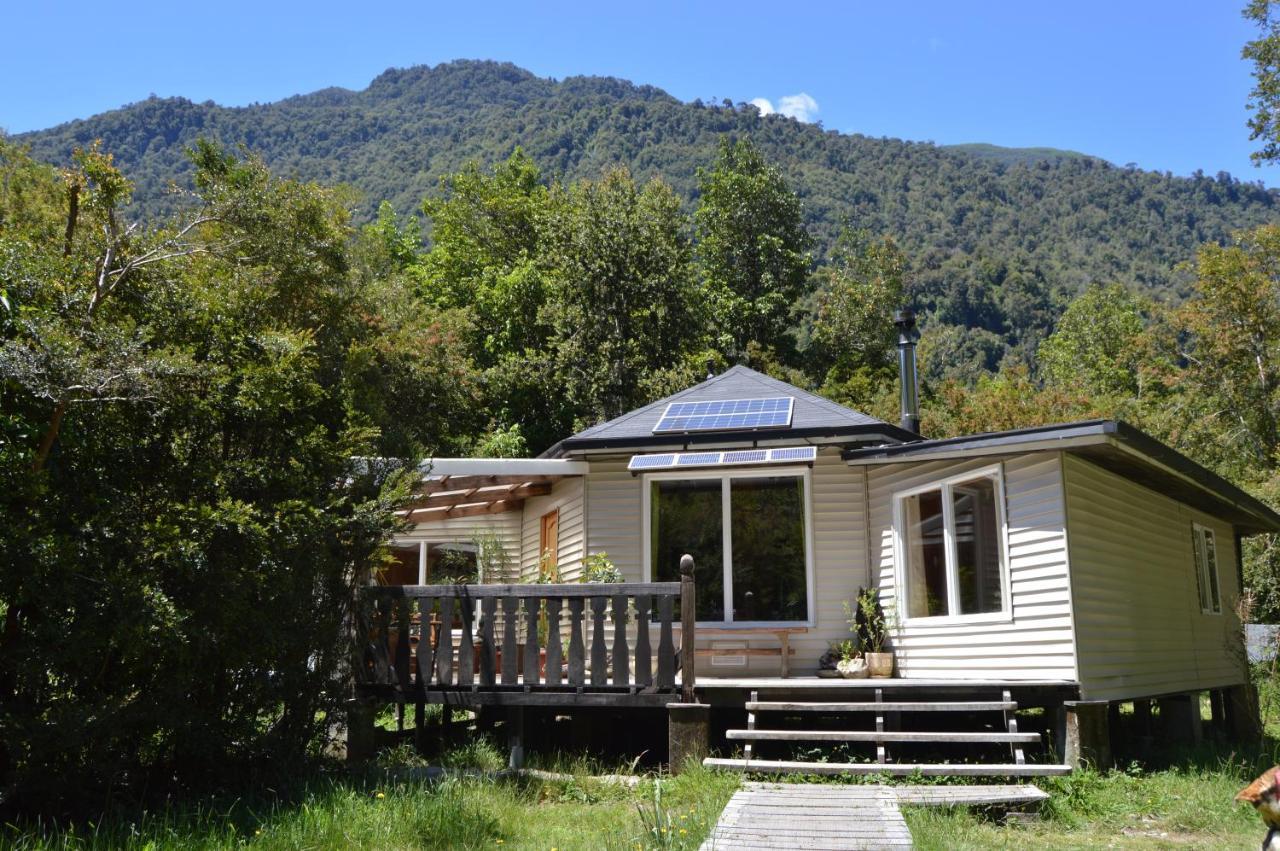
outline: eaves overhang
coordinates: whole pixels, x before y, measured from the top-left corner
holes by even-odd
[[[968,436],[848,450],[841,455],[851,467],[943,460],[954,460],[1042,451],[1066,451],[1091,461],[1118,474],[1232,522],[1242,535],[1280,531],[1280,514],[1230,482],[1129,424],[1114,420],[1092,420]]]

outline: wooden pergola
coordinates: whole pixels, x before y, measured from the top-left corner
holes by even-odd
[[[521,509],[526,498],[550,494],[554,483],[569,476],[579,476],[586,473],[586,463],[554,459],[433,459],[423,465],[424,475],[412,498],[398,511],[414,523],[450,518],[497,514]]]

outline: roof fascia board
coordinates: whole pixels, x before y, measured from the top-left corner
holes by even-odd
[[[1056,438],[968,447],[940,447],[936,449],[890,455],[871,455],[845,459],[848,466],[870,466],[938,460],[959,460],[980,456],[1005,455],[1016,453],[1068,449],[1081,446],[1096,445],[1108,442],[1108,436],[1098,433],[1065,438]]]
[[[535,458],[434,458],[423,462],[419,469],[425,474],[436,476],[580,476],[589,473],[589,466],[584,462],[563,459]]]
[[[657,451],[691,446],[732,448],[762,446],[782,446],[800,443],[848,443],[854,441],[865,442],[896,443],[917,437],[894,427],[855,426],[847,429],[817,428],[769,431],[666,434],[629,438],[575,439],[569,438],[559,442],[548,450],[547,454],[568,455],[606,450],[611,452],[642,451]]]

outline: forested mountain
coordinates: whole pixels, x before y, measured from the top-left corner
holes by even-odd
[[[1190,277],[1174,270],[1203,242],[1222,241],[1235,230],[1275,219],[1278,193],[1225,175],[1184,178],[1116,166],[1092,157],[1054,149],[1004,149],[986,145],[942,146],[839,133],[776,115],[763,117],[750,105],[684,103],[658,89],[609,78],[543,79],[507,63],[461,61],[385,72],[361,92],[331,88],[269,104],[232,108],[174,98],[154,98],[87,119],[18,137],[41,159],[64,163],[74,147],[98,138],[138,184],[135,203],[144,213],[163,210],[179,202],[165,187],[189,183],[191,165],[183,150],[201,136],[249,146],[277,173],[359,188],[368,218],[384,199],[403,213],[417,210],[424,196],[438,192],[438,180],[473,159],[491,165],[522,145],[549,178],[596,179],[610,164],[625,163],[638,180],[660,176],[691,202],[696,194],[697,170],[711,165],[720,136],[749,136],[801,196],[820,259],[846,221],[873,234],[890,234],[906,252],[913,295],[932,323],[987,329],[993,339],[968,342],[995,358],[1005,346],[1029,352],[1070,296],[1092,281],[1124,283],[1161,296],[1183,296]]]

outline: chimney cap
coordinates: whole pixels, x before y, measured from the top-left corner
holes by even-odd
[[[913,310],[909,307],[905,307],[896,311],[894,315],[894,325],[900,328],[912,328],[915,324],[915,315]]]

